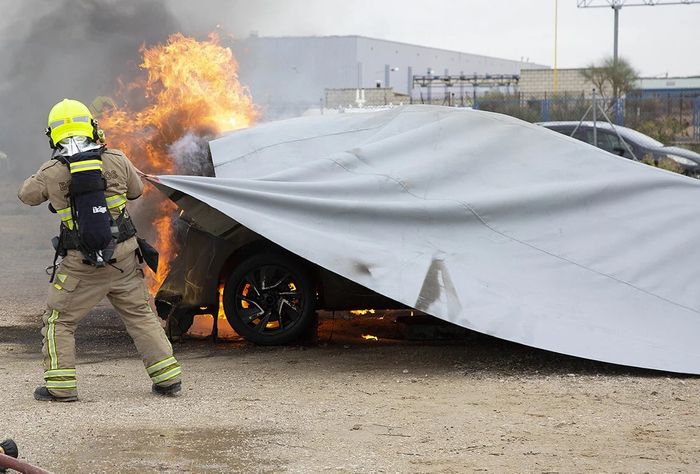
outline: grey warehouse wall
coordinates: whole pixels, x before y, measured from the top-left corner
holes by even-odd
[[[407,94],[409,81],[408,68],[412,67],[412,75],[422,75],[427,73],[428,68],[432,69],[436,75],[442,75],[447,71],[453,75],[463,73],[467,75],[478,74],[519,74],[521,69],[537,67],[547,67],[524,62],[421,46],[363,37],[356,37],[357,41],[357,61],[362,63],[363,79],[363,87],[374,87],[377,79],[381,81],[384,87],[386,63],[393,67],[399,67],[398,71],[390,72],[390,84],[397,92]]]
[[[447,68],[451,74],[459,74],[462,70],[466,74],[518,74],[522,68],[543,66],[522,62],[356,36],[296,37],[251,37],[233,42],[232,47],[240,65],[239,75],[242,83],[248,86],[255,102],[263,107],[269,117],[290,115],[321,103],[325,89],[357,88],[359,82],[363,88],[375,88],[377,80],[385,87],[385,65],[399,67],[398,71],[390,72],[390,85],[398,93],[408,93],[408,73],[411,66],[413,74],[424,74],[429,66],[438,74],[443,74]]]

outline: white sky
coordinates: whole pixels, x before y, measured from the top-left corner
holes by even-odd
[[[172,9],[183,24],[199,31],[213,30],[218,22],[237,37],[245,37],[252,31],[258,31],[261,36],[303,35],[360,35],[518,60],[528,58],[533,62],[552,66],[554,61],[554,0],[255,0],[166,0],[165,5]],[[625,7],[620,12],[619,50],[643,76],[679,76],[700,75],[700,4],[689,5]],[[611,8],[578,9],[575,0],[559,0],[558,67],[582,67],[613,53],[613,12]],[[19,21],[13,13],[25,2],[18,0],[0,0],[0,28]]]
[[[554,0],[445,0],[438,2],[407,0],[258,0],[254,6],[219,8],[219,22],[237,36],[247,36],[250,31],[257,30],[261,36],[300,35],[361,35],[513,59],[527,58],[541,64],[554,65]],[[675,76],[700,75],[700,4],[692,5],[625,7],[620,11],[619,50],[643,76]],[[582,67],[613,52],[613,12],[611,8],[578,9],[575,0],[558,0],[558,64],[559,68]],[[201,0],[195,3],[199,11],[205,8],[207,0]],[[189,10],[183,4],[175,9]]]

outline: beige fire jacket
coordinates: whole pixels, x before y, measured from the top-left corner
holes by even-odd
[[[70,173],[68,167],[57,160],[53,159],[44,163],[35,174],[25,180],[18,193],[18,197],[23,203],[33,206],[39,205],[48,200],[56,211],[63,222],[72,227],[72,219],[68,194],[68,189],[70,181]],[[106,183],[105,195],[110,212],[115,219],[124,210],[127,200],[134,200],[141,196],[143,189],[143,184],[135,168],[122,151],[115,149],[106,149],[102,155],[102,168]],[[138,247],[135,237],[117,245],[114,255],[115,259],[119,260],[131,253]]]

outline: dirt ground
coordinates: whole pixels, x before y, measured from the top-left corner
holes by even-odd
[[[58,224],[43,206],[26,212],[15,199],[16,183],[0,180],[0,369],[0,438],[14,437],[24,459],[56,473],[85,472],[637,472],[698,472],[700,468],[700,379],[608,365],[558,355],[476,335],[448,340],[409,341],[390,315],[377,314],[366,318],[323,317],[317,345],[265,348],[238,341],[188,340],[174,347],[184,369],[184,396],[177,399],[155,398],[138,355],[116,314],[105,301],[84,321],[77,336],[78,368],[81,402],[70,404],[34,402],[31,391],[42,382],[39,327],[48,278],[43,270],[52,260],[48,242]],[[362,339],[363,334],[378,335],[379,341]]]

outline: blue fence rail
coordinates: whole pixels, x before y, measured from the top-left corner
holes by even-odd
[[[643,131],[652,127],[668,129],[672,139],[678,141],[700,142],[700,96],[685,97],[681,95],[649,98],[632,95],[618,101],[600,100],[600,104],[614,123]],[[525,98],[518,94],[507,95],[498,93],[455,100],[452,105],[461,105],[470,106],[476,109],[491,111],[507,114],[532,122],[557,121],[579,121],[591,107],[591,98],[582,96],[549,96]],[[587,120],[591,119],[590,111]]]

